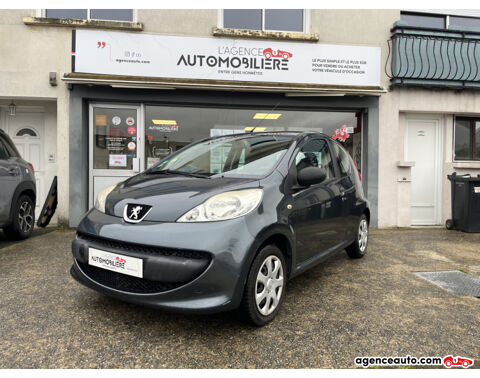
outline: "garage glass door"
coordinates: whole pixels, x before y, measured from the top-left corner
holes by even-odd
[[[142,104],[137,105],[91,103],[90,108],[90,157],[89,168],[90,174],[89,203],[91,207],[97,194],[103,187],[119,182],[152,166],[168,155],[193,142],[208,137],[248,132],[273,131],[314,131],[340,137],[344,146],[356,162],[358,169],[362,170],[362,113],[350,111],[317,111],[311,110],[231,108],[219,107],[171,106]],[[216,170],[215,161],[221,161],[222,151],[217,151],[217,156],[212,156],[212,171]]]

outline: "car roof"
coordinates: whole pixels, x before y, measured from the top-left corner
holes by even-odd
[[[247,137],[270,136],[290,136],[294,139],[297,140],[301,139],[306,136],[311,136],[316,135],[332,139],[329,135],[322,133],[314,131],[257,131],[259,132],[251,131],[253,132],[248,132],[236,134],[231,134],[219,136],[217,137]]]

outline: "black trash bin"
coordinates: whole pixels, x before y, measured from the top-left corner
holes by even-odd
[[[452,219],[448,219],[446,222],[446,229],[457,229],[466,232],[480,232],[480,175],[473,177],[470,175],[457,175],[455,171],[452,175],[446,175],[451,182],[452,214]]]

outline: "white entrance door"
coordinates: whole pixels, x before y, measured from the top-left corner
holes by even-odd
[[[407,126],[406,151],[406,160],[416,162],[412,170],[411,199],[411,225],[435,225],[440,224],[441,206],[441,177],[442,173],[440,139],[441,137],[439,124],[439,120],[435,119],[407,119]]]
[[[143,154],[143,124],[141,107],[134,105],[98,104],[91,103],[90,108],[90,123],[89,127],[90,133],[89,154],[90,164],[89,207],[93,207],[96,196],[104,187],[120,182],[140,172],[143,168],[144,163],[142,158]]]
[[[47,190],[45,187],[45,177],[44,146],[44,113],[18,113],[14,116],[7,115],[7,131],[12,140],[20,153],[22,158],[33,165],[35,172],[37,196],[35,213],[37,218],[45,200]]]

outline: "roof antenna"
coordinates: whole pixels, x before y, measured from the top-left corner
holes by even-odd
[[[260,119],[257,123],[249,132],[249,133],[253,133],[255,129],[259,127],[261,122],[265,119],[266,119],[266,115],[264,118]],[[268,115],[272,113],[279,105],[281,101],[281,100],[266,114]]]

